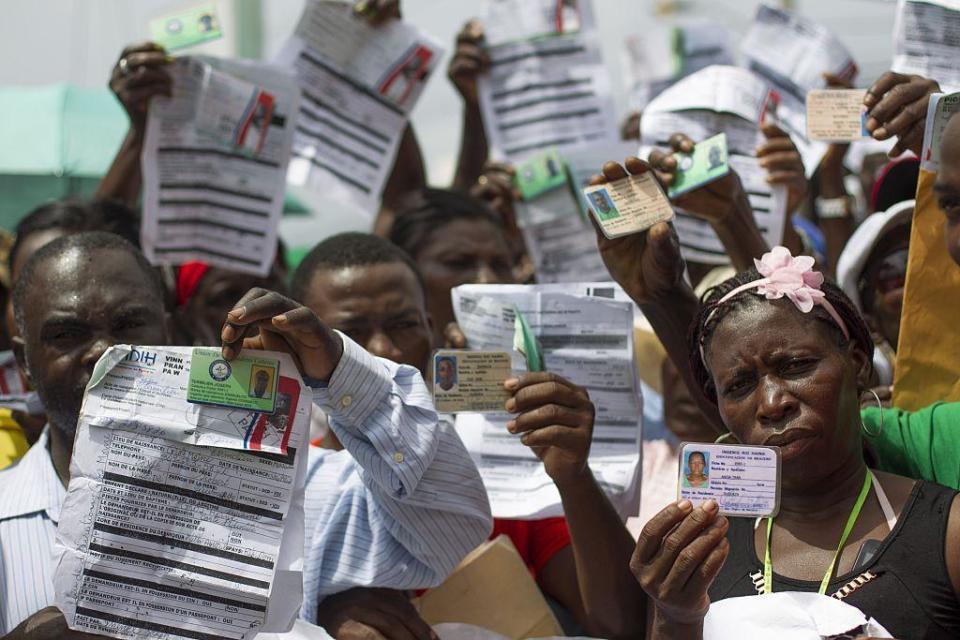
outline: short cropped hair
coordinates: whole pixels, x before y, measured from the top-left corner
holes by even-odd
[[[135,246],[139,246],[140,222],[136,212],[120,202],[112,200],[96,200],[64,199],[50,202],[37,207],[20,220],[15,229],[15,239],[8,256],[8,265],[12,268],[23,243],[31,234],[51,229],[62,229],[68,232],[102,231],[112,233],[122,237]]]
[[[437,189],[425,189],[418,195],[418,202],[409,208],[397,213],[389,235],[389,240],[415,258],[429,242],[434,232],[455,221],[462,220],[483,220],[502,232],[504,228],[503,220],[487,203],[457,191]]]
[[[19,333],[26,336],[24,307],[27,295],[33,287],[37,270],[51,258],[72,250],[77,250],[88,255],[100,251],[115,250],[125,252],[132,256],[147,278],[157,297],[159,305],[164,306],[164,288],[158,272],[148,261],[141,251],[128,241],[118,235],[108,232],[94,231],[74,234],[58,238],[43,246],[29,258],[14,286],[13,301],[15,320]]]
[[[291,291],[293,297],[302,302],[309,291],[316,272],[382,264],[401,264],[407,266],[413,273],[420,288],[424,289],[423,279],[417,266],[407,253],[383,238],[368,233],[348,232],[330,237],[315,246],[302,260],[292,276]]]

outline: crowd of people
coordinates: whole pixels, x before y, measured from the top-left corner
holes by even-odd
[[[888,72],[873,81],[864,100],[867,128],[875,140],[895,140],[890,159],[871,158],[859,176],[845,170],[846,144],[832,144],[809,180],[795,142],[775,124],[764,125],[757,155],[770,183],[787,186],[789,218],[782,246],[769,246],[757,225],[748,195],[736,171],[676,199],[675,206],[710,223],[723,244],[731,266],[720,268],[684,260],[672,222],[612,240],[596,229],[597,247],[610,276],[637,305],[666,355],[655,373],[666,445],[644,450],[639,526],[633,536],[588,465],[596,408],[588,390],[548,371],[523,373],[504,381],[509,431],[538,456],[561,496],[564,517],[530,520],[493,518],[483,482],[449,415],[437,414],[428,385],[434,349],[469,347],[456,319],[450,291],[463,284],[525,284],[537,280],[517,219],[514,167],[489,159],[476,82],[489,66],[480,22],[471,20],[458,35],[447,75],[463,99],[462,144],[452,185],[430,186],[414,130],[407,126],[371,232],[335,234],[317,245],[296,265],[287,265],[282,244],[270,274],[261,278],[192,261],[173,268],[153,266],[139,249],[141,163],[149,101],[171,94],[170,55],[153,42],[124,48],[108,82],[130,120],[128,133],[94,198],[57,200],[23,214],[5,256],[1,348],[14,354],[21,376],[42,402],[43,411],[0,410],[0,522],[0,637],[27,640],[98,637],[70,630],[53,599],[54,547],[84,393],[98,359],[114,344],[219,346],[228,360],[251,348],[291,353],[314,396],[305,506],[302,617],[337,638],[436,638],[411,601],[415,591],[438,587],[470,551],[498,534],[508,536],[569,634],[608,638],[701,638],[710,605],[732,598],[787,591],[829,594],[865,613],[899,639],[960,638],[960,452],[951,430],[960,427],[960,410],[950,397],[916,412],[891,406],[897,346],[913,328],[902,318],[915,203],[932,197],[945,219],[942,250],[960,265],[960,117],[944,129],[935,185],[917,181],[929,97],[941,90],[935,79]],[[780,447],[782,466],[779,514],[767,521],[721,516],[716,502],[677,501],[677,444],[717,441]],[[678,130],[667,149],[596,166],[595,186],[651,171],[665,189],[678,176],[677,154],[692,152],[697,142]],[[706,483],[705,455],[697,453],[684,480],[695,488]],[[363,13],[378,21],[397,9],[394,2]],[[623,125],[625,139],[638,137],[640,113]],[[850,176],[862,184],[863,202],[847,195]],[[826,200],[841,208],[819,217],[816,207]],[[941,275],[920,270],[911,284]],[[811,227],[823,240],[812,254]]]

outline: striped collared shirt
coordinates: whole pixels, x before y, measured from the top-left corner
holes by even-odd
[[[62,503],[66,492],[53,466],[48,449],[48,426],[39,439],[15,466],[0,472],[0,634],[6,633],[32,614],[53,603],[54,541]]]
[[[328,385],[314,389],[314,401],[326,410],[332,427],[346,449],[342,453],[311,448],[305,502],[304,616],[314,621],[318,602],[324,596],[356,586],[415,588],[438,585],[467,553],[486,539],[491,527],[490,509],[482,481],[462,443],[449,426],[439,426],[428,389],[415,369],[374,357],[344,336],[344,354]],[[46,435],[14,467],[0,474],[0,634],[6,633],[32,614],[53,603],[53,546],[60,507],[65,495],[46,449]]]

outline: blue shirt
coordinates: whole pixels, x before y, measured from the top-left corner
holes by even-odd
[[[325,408],[332,427],[345,448],[341,453],[311,448],[305,500],[304,616],[315,621],[318,602],[327,595],[356,586],[423,588],[438,585],[467,553],[485,540],[492,527],[489,505],[479,473],[452,428],[439,426],[427,387],[416,370],[374,357],[344,336],[344,354],[326,387],[314,389],[314,401]],[[5,634],[40,609],[53,604],[54,543],[60,508],[66,493],[52,465],[45,433],[15,466],[0,473],[0,634]]]

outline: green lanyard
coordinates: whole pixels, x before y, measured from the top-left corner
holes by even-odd
[[[872,485],[873,474],[868,470],[865,477],[863,486],[850,514],[835,554],[821,582],[818,594],[825,595],[830,581],[843,548],[858,518]],[[772,593],[773,584],[772,575],[771,545],[773,518],[767,518],[766,549],[764,563],[764,593]]]

